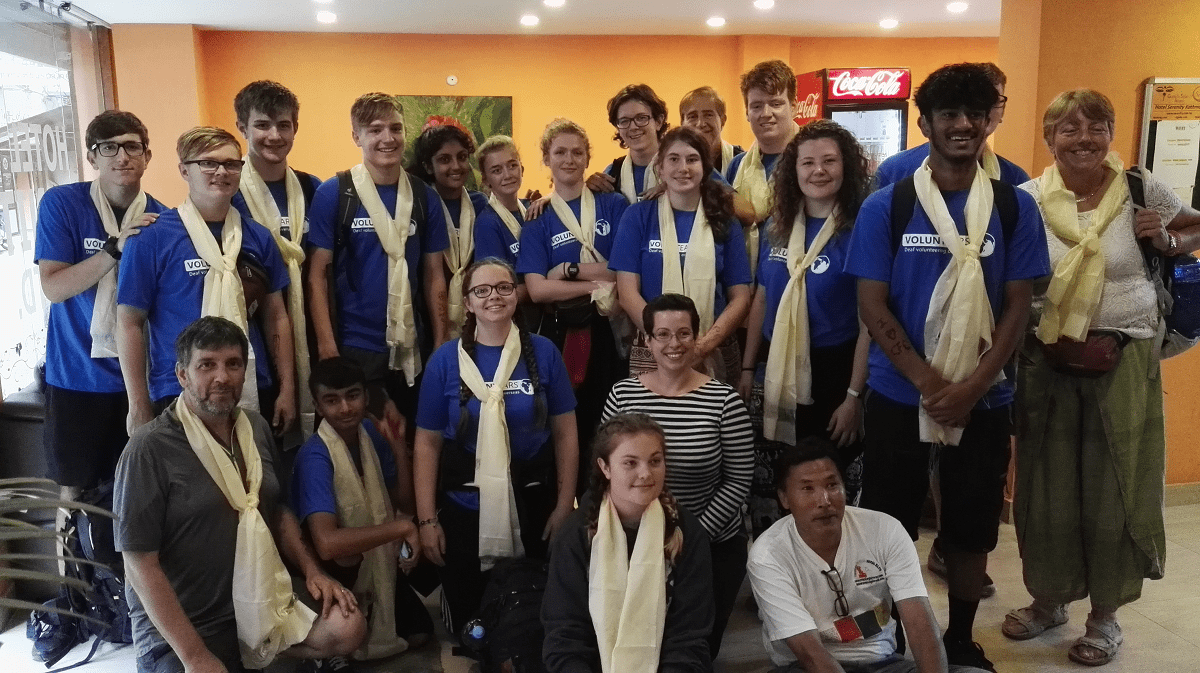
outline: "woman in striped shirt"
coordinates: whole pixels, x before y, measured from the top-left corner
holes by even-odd
[[[666,437],[666,483],[681,505],[697,517],[710,537],[716,617],[709,642],[711,657],[716,659],[722,636],[745,573],[748,552],[742,510],[748,498],[753,469],[753,433],[747,408],[734,389],[696,370],[695,340],[699,327],[699,316],[692,299],[668,292],[647,303],[642,316],[657,369],[617,382],[606,401],[603,418],[626,412],[646,413],[663,427]]]

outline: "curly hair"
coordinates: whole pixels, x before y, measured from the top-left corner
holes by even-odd
[[[577,135],[585,141],[587,155],[590,159],[592,149],[586,131],[578,123],[562,117],[553,119],[545,128],[539,142],[543,158],[548,156],[553,140],[564,133]]]
[[[658,120],[661,124],[657,132],[657,138],[661,142],[663,135],[670,126],[666,119],[668,114],[666,104],[647,84],[632,84],[623,88],[607,102],[608,119],[616,130],[613,137],[623,149],[627,148],[617,128],[618,116],[618,110],[622,104],[632,101],[640,102],[648,107],[654,120]]]
[[[861,146],[851,132],[836,122],[821,119],[802,126],[786,147],[776,163],[772,179],[773,195],[772,222],[768,230],[769,241],[774,245],[785,246],[790,236],[795,217],[803,210],[803,196],[798,183],[797,159],[800,145],[805,142],[825,138],[834,139],[840,152],[843,166],[842,183],[837,192],[836,200],[841,212],[841,220],[836,227],[838,232],[849,230],[853,225],[861,205],[869,192],[870,184],[869,163]]]
[[[655,160],[656,168],[661,176],[666,148],[678,141],[684,143],[698,152],[702,163],[702,178],[700,183],[701,203],[707,221],[713,232],[714,238],[718,241],[725,241],[735,214],[731,190],[712,179],[713,166],[708,143],[697,131],[688,127],[676,127],[665,134],[661,139],[660,150]]]
[[[929,75],[918,88],[914,96],[914,101],[922,117],[931,120],[934,110],[965,107],[971,110],[990,111],[999,100],[1000,94],[993,83],[990,72],[981,63],[961,63],[943,66]]]
[[[788,64],[781,60],[772,60],[759,63],[741,76],[740,87],[744,103],[748,101],[748,94],[751,89],[757,88],[771,95],[786,93],[788,100],[794,102],[796,98],[796,77],[794,72]]]
[[[431,186],[434,182],[433,165],[434,156],[448,143],[457,142],[463,146],[469,156],[474,154],[476,147],[473,139],[469,133],[454,125],[445,124],[429,127],[418,136],[413,145],[413,158],[407,170],[414,175]]]
[[[657,438],[665,453],[666,447],[665,434],[660,425],[646,414],[625,412],[614,415],[600,425],[592,442],[592,463],[588,493],[592,496],[586,505],[589,541],[595,535],[601,505],[611,483],[595,463],[597,459],[609,465],[609,457],[623,439],[634,435],[647,434]],[[664,538],[664,554],[668,561],[673,563],[682,549],[683,537],[678,504],[665,485],[658,496],[665,515]]]

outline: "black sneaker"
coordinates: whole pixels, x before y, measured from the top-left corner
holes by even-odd
[[[927,558],[927,567],[935,575],[944,580],[948,577],[944,558],[940,549],[939,541],[936,537]],[[990,575],[985,573],[984,584],[981,594],[981,599],[986,599],[995,595],[996,591],[996,587]]]
[[[330,673],[355,673],[358,669],[353,665],[349,659],[341,656],[335,656],[324,660],[324,667],[321,671],[326,671]]]
[[[976,642],[970,641],[948,640],[943,637],[943,642],[947,656],[947,661],[951,665],[972,667],[996,673],[994,665],[985,655],[983,648]]]

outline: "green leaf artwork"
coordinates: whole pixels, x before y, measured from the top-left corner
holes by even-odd
[[[511,136],[513,131],[512,110],[512,98],[505,96],[414,96],[400,95],[407,139],[403,163],[408,166],[413,158],[413,140],[429,122],[451,123],[469,130],[476,145],[492,135],[502,134]],[[468,189],[480,189],[481,177],[477,166],[473,166],[466,185]]]

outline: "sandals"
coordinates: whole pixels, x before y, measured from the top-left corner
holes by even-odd
[[[1056,606],[1049,614],[1031,606],[1010,611],[1006,616],[1001,628],[1003,635],[1013,640],[1022,641],[1034,638],[1048,630],[1065,624],[1069,619],[1065,605]]]
[[[1071,661],[1088,666],[1101,666],[1110,663],[1119,650],[1123,642],[1123,638],[1120,626],[1115,617],[1105,621],[1099,621],[1090,616],[1086,622],[1087,631],[1085,635],[1077,639],[1068,650],[1068,656]],[[1090,651],[1100,652],[1101,656],[1097,657],[1089,657],[1082,653]]]

